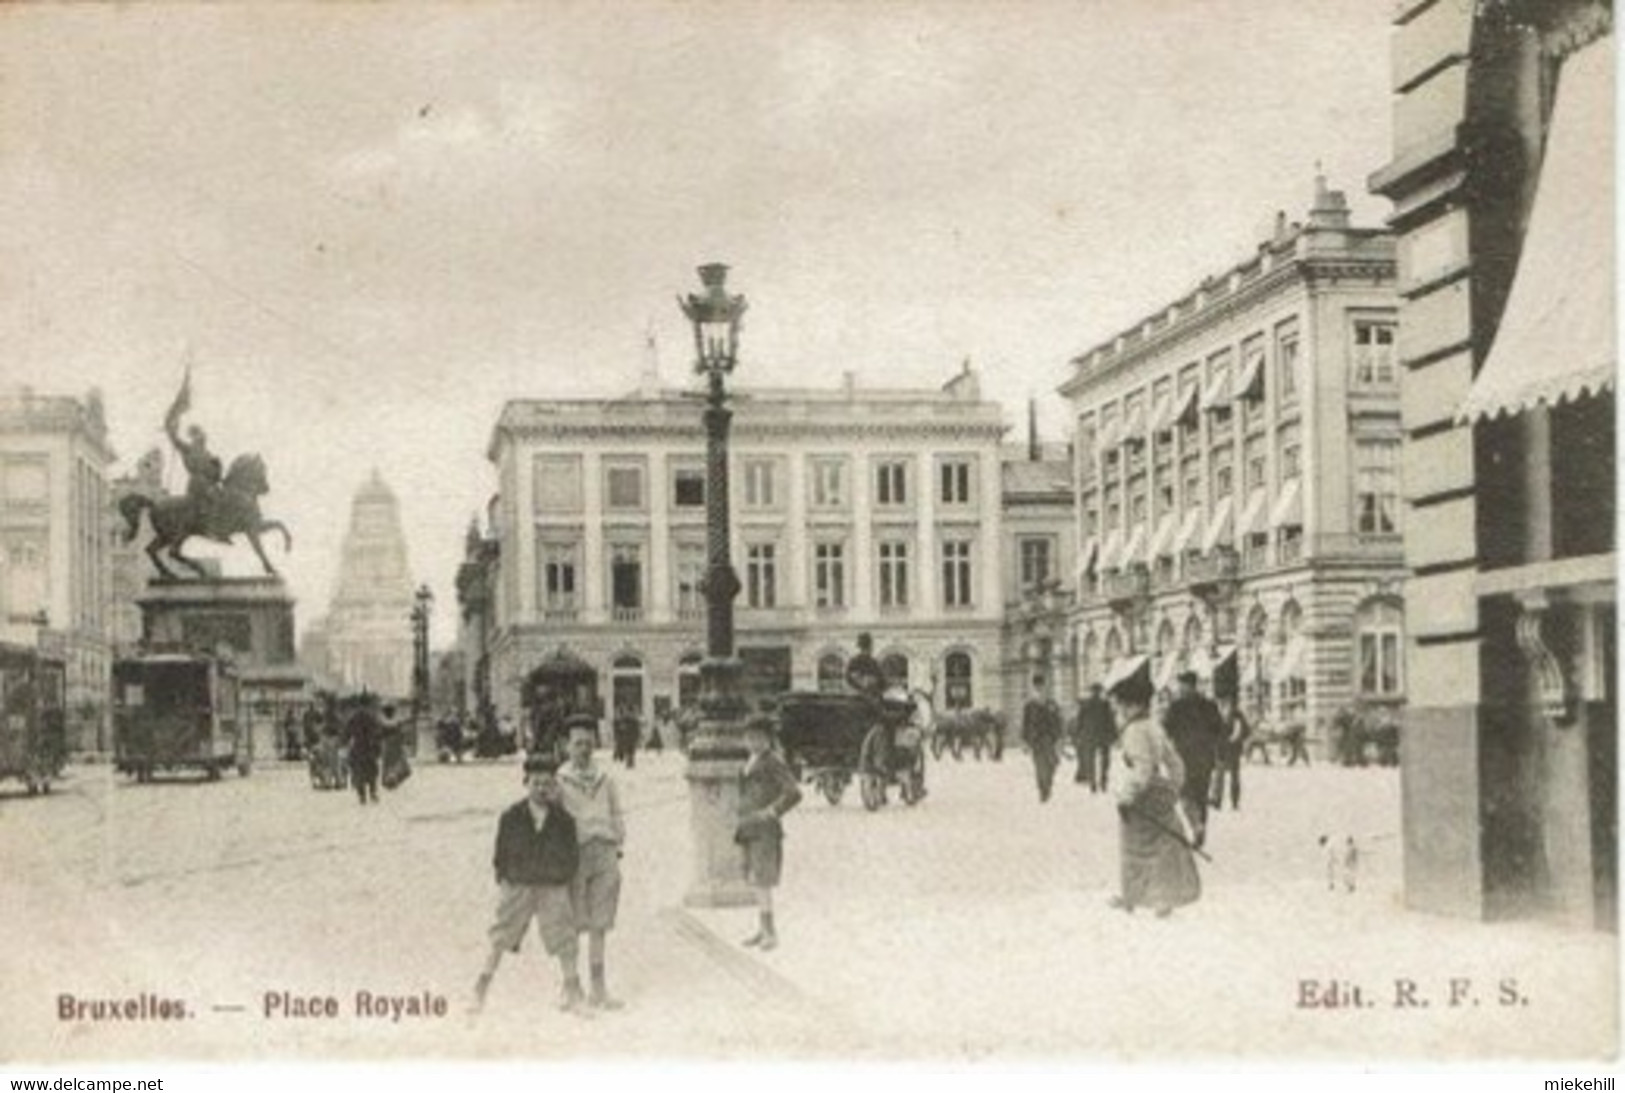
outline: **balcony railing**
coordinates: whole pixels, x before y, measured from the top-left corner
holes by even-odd
[[[573,623],[578,621],[579,611],[575,606],[549,605],[543,608],[543,618],[550,622],[566,622]]]
[[[637,623],[643,621],[646,611],[640,606],[622,606],[618,605],[611,608],[611,621],[617,623]]]
[[[1101,586],[1102,596],[1113,602],[1133,599],[1149,595],[1150,587],[1150,574],[1142,567],[1137,566],[1126,570],[1109,572],[1102,577]]]
[[[1188,558],[1186,565],[1186,579],[1189,584],[1209,584],[1235,579],[1239,573],[1240,561],[1238,555],[1231,549],[1221,548],[1214,552]]]

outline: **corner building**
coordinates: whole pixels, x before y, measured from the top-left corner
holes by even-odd
[[[1386,229],[1352,227],[1344,196],[1317,179],[1313,204],[1303,224],[1278,214],[1273,233],[1251,256],[1073,361],[1075,375],[1060,388],[1071,404],[1076,429],[1078,552],[1071,619],[1080,687],[1104,678],[1119,656],[1148,653],[1160,688],[1186,667],[1202,673],[1233,646],[1238,652],[1244,710],[1271,729],[1303,726],[1311,739],[1324,742],[1326,723],[1346,703],[1395,708],[1405,700],[1403,564],[1400,465],[1400,379],[1395,352],[1394,246]]]
[[[731,555],[743,589],[735,602],[736,645],[750,685],[762,690],[839,688],[860,631],[872,632],[876,654],[893,675],[967,706],[998,707],[1002,598],[999,520],[1001,411],[981,398],[976,375],[967,369],[938,390],[859,390],[851,376],[836,390],[742,389],[736,393],[730,443]],[[491,693],[498,711],[519,717],[523,680],[545,658],[563,646],[595,667],[606,712],[629,705],[646,718],[697,697],[705,627],[705,441],[698,401],[678,390],[648,390],[615,400],[521,400],[504,406],[487,451],[498,472],[495,609],[488,647]]]

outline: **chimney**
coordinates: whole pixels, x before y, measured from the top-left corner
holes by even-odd
[[[1316,172],[1314,200],[1308,215],[1308,226],[1312,229],[1345,229],[1349,227],[1350,216],[1345,193],[1339,190],[1328,190],[1324,174]]]
[[[1029,428],[1028,455],[1029,461],[1036,462],[1040,460],[1040,446],[1038,437],[1036,399],[1029,397],[1029,407],[1028,424]]]

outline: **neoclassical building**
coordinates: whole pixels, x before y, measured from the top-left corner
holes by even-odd
[[[1071,621],[1080,682],[1099,681],[1121,655],[1149,653],[1160,686],[1187,666],[1200,672],[1235,648],[1246,708],[1272,726],[1304,725],[1315,740],[1338,708],[1356,699],[1389,707],[1403,702],[1404,574],[1394,244],[1387,229],[1352,226],[1344,195],[1317,179],[1312,206],[1302,224],[1278,214],[1273,232],[1249,259],[1212,277],[1110,340],[1075,357],[1073,375],[1061,388],[1075,419],[1078,550]]]
[[[744,588],[735,602],[738,653],[746,665],[747,685],[765,693],[791,688],[838,687],[860,631],[873,634],[876,653],[892,673],[959,704],[998,707],[1004,587],[999,512],[1002,425],[999,405],[982,399],[976,374],[968,367],[937,390],[861,389],[851,375],[836,389],[740,389],[735,405],[730,448],[733,565]],[[705,444],[698,401],[679,390],[648,388],[615,400],[513,400],[503,408],[487,449],[500,480],[491,545],[474,553],[495,561],[494,610],[486,645],[492,696],[498,712],[519,716],[523,681],[541,660],[563,646],[596,668],[606,709],[630,705],[648,718],[660,703],[680,704],[696,693],[704,644]],[[479,566],[467,571],[471,592],[477,592]]]
[[[84,399],[43,395],[22,387],[0,392],[0,642],[37,647],[65,661],[69,747],[75,750],[103,750],[109,746],[110,620],[107,610],[110,588],[108,469],[113,459],[100,395],[93,391]]]

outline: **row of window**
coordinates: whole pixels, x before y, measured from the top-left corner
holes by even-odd
[[[561,615],[580,611],[580,543],[545,541],[540,544],[540,607],[544,614]],[[643,544],[613,543],[608,546],[608,605],[618,618],[634,617],[644,611],[646,587]],[[813,607],[837,611],[849,607],[850,585],[847,544],[839,541],[817,541],[812,544],[810,583]],[[752,542],[745,545],[742,573],[743,604],[750,609],[772,609],[781,605],[781,556],[777,542]],[[878,607],[888,610],[908,608],[912,594],[912,544],[909,540],[887,539],[876,543],[875,590]],[[939,544],[941,604],[945,608],[962,609],[976,607],[976,553],[974,540],[949,538]],[[703,581],[707,567],[706,549],[703,543],[680,541],[673,544],[673,606],[680,617],[697,617],[704,609]]]
[[[577,514],[584,511],[583,466],[580,455],[539,455],[534,462],[536,512],[546,514]],[[604,509],[611,512],[645,512],[649,509],[647,460],[642,456],[605,456],[602,465]],[[738,461],[739,503],[748,510],[774,510],[786,507],[787,467],[783,457],[745,456]],[[808,507],[823,511],[845,510],[851,506],[851,459],[844,456],[808,456]],[[940,507],[969,509],[977,504],[977,458],[970,456],[939,456],[934,460],[935,498]],[[916,460],[902,456],[878,456],[871,461],[873,505],[880,508],[898,508],[910,505],[915,495]],[[674,460],[670,467],[667,505],[674,510],[704,510],[708,479],[702,459],[684,456]]]

